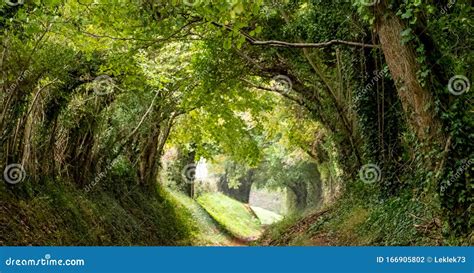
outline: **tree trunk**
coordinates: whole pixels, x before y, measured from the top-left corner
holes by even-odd
[[[161,125],[157,124],[149,135],[140,155],[139,171],[140,183],[144,186],[150,186],[154,184],[156,178],[158,165],[158,155],[157,157],[158,149],[158,140],[160,135],[161,129]]]
[[[196,155],[195,148],[195,143],[190,146],[192,147],[190,152],[189,150],[186,161],[186,166],[192,166],[188,168],[194,169],[194,174],[190,175],[191,176],[186,178],[190,180],[186,182],[186,193],[189,197],[194,198],[195,194],[195,180],[196,164],[195,159]]]
[[[255,171],[254,169],[249,169],[243,176],[239,178],[239,184],[238,188],[230,188],[228,183],[229,183],[227,172],[221,177],[219,181],[218,186],[219,191],[230,197],[231,197],[243,203],[249,203],[250,197],[251,188],[254,181],[254,177]]]
[[[299,181],[296,181],[292,184],[288,186],[295,196],[295,209],[300,212],[305,210],[307,206],[307,201],[308,193],[307,184],[303,181],[297,180]]]
[[[441,121],[436,117],[434,109],[434,99],[431,93],[424,87],[420,83],[417,78],[417,73],[419,70],[419,64],[417,63],[414,49],[412,45],[402,43],[402,37],[401,33],[406,27],[404,24],[393,12],[386,8],[385,4],[381,3],[376,9],[376,16],[377,18],[376,27],[380,42],[384,55],[392,76],[396,84],[397,90],[409,124],[418,137],[422,141],[431,140],[440,143],[444,138],[441,132]]]

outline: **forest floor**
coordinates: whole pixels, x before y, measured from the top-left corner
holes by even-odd
[[[138,190],[131,191],[127,196],[110,195],[105,191],[100,191],[87,195],[72,186],[51,183],[42,184],[40,193],[32,197],[14,198],[0,186],[0,219],[5,219],[0,226],[0,245],[170,245],[223,246],[373,246],[381,245],[390,246],[421,245],[425,246],[446,245],[472,245],[473,234],[468,238],[442,238],[440,218],[426,207],[425,202],[416,202],[408,195],[389,199],[379,203],[362,201],[362,198],[344,198],[325,208],[312,209],[301,215],[288,214],[284,217],[261,208],[249,206],[219,193],[202,194],[196,200],[181,193],[166,190],[159,196],[155,197]]]

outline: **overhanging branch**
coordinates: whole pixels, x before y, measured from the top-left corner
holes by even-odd
[[[361,43],[357,42],[341,40],[337,39],[319,43],[293,43],[281,41],[273,40],[262,41],[256,40],[251,40],[246,38],[249,43],[253,45],[268,46],[280,47],[295,48],[317,48],[326,47],[339,44],[344,45],[359,47],[368,48],[378,48],[378,45]]]
[[[344,45],[357,47],[368,48],[379,48],[379,45],[373,44],[369,44],[351,41],[347,41],[338,39],[322,42],[316,43],[295,43],[276,40],[257,40],[247,33],[241,30],[238,32],[245,37],[246,41],[252,45],[261,46],[283,47],[290,48],[319,48],[326,47],[334,45]],[[222,25],[218,23],[212,22],[212,24],[219,27],[223,27],[229,31],[233,32],[235,30],[230,26],[226,25]]]

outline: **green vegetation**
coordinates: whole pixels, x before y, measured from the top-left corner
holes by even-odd
[[[234,236],[244,241],[251,241],[257,239],[262,232],[259,221],[248,207],[241,203],[220,193],[213,194],[209,193],[198,198],[198,201],[203,207],[221,226],[227,230]]]
[[[352,246],[357,245],[372,246],[376,245],[387,246],[400,245],[404,246],[415,245],[468,245],[469,241],[453,237],[444,242],[441,230],[441,220],[433,213],[434,209],[425,204],[412,199],[411,194],[406,192],[399,197],[391,198],[382,203],[374,200],[350,197],[343,197],[335,205],[328,207],[329,211],[320,216],[313,219],[308,219],[308,215],[297,217],[289,218],[271,227],[261,239],[264,244],[283,245],[345,245]],[[292,235],[292,231],[296,226],[300,226],[297,232]],[[281,238],[286,238],[290,232],[290,239],[281,241]]]
[[[256,215],[262,225],[266,226],[282,220],[283,217],[280,215],[271,211],[261,208],[253,206],[251,208]]]
[[[142,191],[138,188],[130,188],[126,196],[118,196],[105,192],[101,192],[90,195],[70,185],[64,185],[48,182],[40,187],[34,188],[39,194],[29,197],[12,198],[11,194],[6,194],[4,187],[0,194],[0,216],[3,222],[1,227],[0,244],[17,245],[23,246],[27,245],[44,246],[81,245],[79,246],[98,245],[114,246],[129,245],[188,245],[193,243],[192,230],[193,232],[192,220],[186,213],[175,209],[178,204],[166,194],[162,193],[152,194]],[[162,226],[163,221],[168,224]]]
[[[283,193],[290,217],[267,228],[262,244],[405,245],[473,245],[474,235],[474,120],[472,82],[473,49],[471,1],[398,1],[370,1],[276,0],[159,0],[27,0],[14,2],[0,0],[0,170],[3,177],[0,187],[0,223],[0,245],[134,245],[233,244],[233,236],[247,240],[254,239],[264,230],[250,209],[252,188]],[[204,161],[209,167],[208,175],[195,175]],[[269,215],[257,210],[265,225]],[[274,206],[279,202],[267,197]]]
[[[170,193],[179,205],[177,210],[184,210],[184,213],[189,213],[188,219],[191,219],[192,223],[193,244],[198,245],[233,245],[234,243],[233,238],[227,234],[228,231],[223,229],[216,220],[215,220],[194,200],[184,194],[177,192],[170,192]]]

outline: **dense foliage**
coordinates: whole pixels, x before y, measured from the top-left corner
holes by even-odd
[[[243,184],[286,190],[293,193],[296,212],[312,210],[345,200],[340,217],[365,208],[359,224],[362,231],[371,232],[368,227],[386,227],[388,231],[369,241],[384,244],[462,244],[471,236],[474,222],[473,145],[474,141],[473,92],[469,90],[472,77],[472,7],[470,1],[398,0],[383,1],[263,0],[194,1],[184,0],[82,0],[9,0],[0,2],[0,89],[0,163],[2,170],[15,169],[0,187],[0,219],[17,212],[16,203],[26,211],[34,209],[36,200],[53,195],[54,204],[69,206],[60,196],[80,192],[77,196],[92,208],[79,211],[116,210],[116,206],[99,206],[110,198],[132,216],[138,210],[145,215],[139,218],[157,227],[171,222],[177,237],[173,242],[165,229],[158,228],[152,243],[174,244],[185,242],[190,232],[187,221],[164,192],[164,172],[170,172],[169,180],[176,180],[178,189],[194,195],[194,188],[187,183],[179,185],[181,168],[205,157],[221,167],[221,181],[229,192]],[[402,220],[413,213],[443,239],[415,241],[405,236],[418,236],[418,224]],[[163,168],[162,157],[171,148],[179,150],[174,164]],[[29,243],[28,239],[2,238],[10,231],[2,226],[0,244]],[[142,243],[148,233],[144,229],[142,235],[115,243]],[[389,243],[390,231],[402,226],[403,235]],[[157,219],[144,216],[163,208]],[[100,243],[98,235],[89,238],[88,243]],[[74,244],[76,239],[58,241],[59,244]],[[59,185],[56,194],[51,189],[51,183]],[[52,242],[38,239],[37,244]]]

